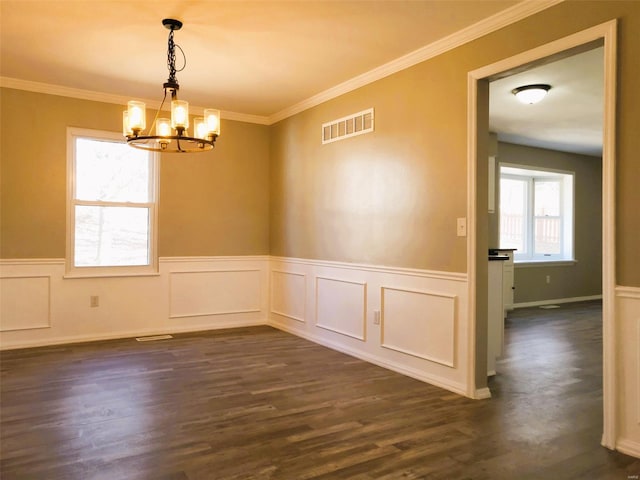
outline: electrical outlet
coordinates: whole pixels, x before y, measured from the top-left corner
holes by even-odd
[[[546,277],[546,283],[549,284],[551,283],[551,277],[552,276],[548,275]]]
[[[98,307],[99,305],[99,296],[90,296],[90,307]]]
[[[375,325],[379,325],[380,323],[380,311],[375,311],[373,312],[374,314],[373,322]]]

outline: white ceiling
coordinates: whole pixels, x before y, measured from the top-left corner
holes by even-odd
[[[160,24],[163,18],[178,18],[185,26],[175,34],[175,42],[183,48],[187,58],[186,70],[178,74],[182,97],[194,104],[249,114],[268,116],[372,69],[480,21],[516,4],[520,0],[318,1],[210,1],[169,0],[137,1],[107,0],[1,0],[0,72],[2,76],[145,99],[160,95],[168,74],[166,66],[167,30]]]
[[[520,5],[520,0],[323,0],[256,1],[170,0],[0,0],[0,77],[131,98],[160,100],[168,72],[166,67],[167,31],[160,22],[164,18],[178,18],[185,26],[175,34],[175,41],[184,50],[187,60],[186,69],[177,75],[181,88],[181,97],[196,105],[268,118],[361,75]],[[594,125],[578,126],[576,121],[594,116],[593,108],[587,113],[580,108],[593,93],[594,86],[584,81],[590,74],[570,80],[566,75],[574,66],[563,71],[527,72],[522,80],[512,77],[492,83],[492,125],[506,141],[550,141],[555,145],[567,138],[567,129],[572,126],[587,140],[585,133],[595,131]],[[535,81],[554,85],[548,98],[536,110],[556,105],[545,117],[511,103],[511,84],[526,82],[535,77]],[[563,133],[549,126],[564,112],[573,114],[562,118]],[[545,138],[530,138],[531,130],[544,131]],[[553,102],[568,99],[574,106]],[[177,65],[182,63],[178,52]],[[582,97],[573,97],[580,90]]]
[[[603,48],[601,47],[525,71],[490,83],[490,130],[497,133],[499,141],[596,156],[602,156],[603,88]],[[520,103],[511,92],[514,88],[531,84],[548,84],[553,87],[539,104],[527,105]]]

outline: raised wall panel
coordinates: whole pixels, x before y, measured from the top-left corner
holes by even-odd
[[[65,278],[65,259],[0,259],[0,350],[140,336],[240,327],[265,324],[269,305],[269,258],[265,256],[229,256],[225,257],[165,257],[159,259],[158,275],[115,277]],[[99,296],[99,306],[92,308],[89,301],[92,296]]]
[[[170,318],[255,312],[260,311],[260,297],[261,293],[260,276],[260,270],[220,270],[181,272],[170,272]]]
[[[50,327],[50,276],[25,276],[23,277],[0,277],[0,331],[11,331],[44,328]]]
[[[364,341],[366,336],[366,283],[343,280],[332,278],[316,277],[316,325],[321,328]]]
[[[271,311],[269,325],[309,340],[462,395],[469,394],[467,363],[468,345],[468,280],[466,274],[297,258],[271,257],[272,271],[296,272],[301,286],[302,276],[306,274],[306,322],[295,322]],[[442,317],[446,331],[431,343],[414,345],[411,340],[399,335],[395,338],[397,322],[389,324],[401,314],[393,312],[397,304],[405,301],[404,296],[396,299],[395,292],[387,291],[387,344],[381,345],[382,324],[376,321],[379,317],[376,312],[382,312],[382,289],[386,285],[404,295],[427,299],[427,308],[441,308],[446,312]],[[423,302],[418,301],[408,310],[424,310]],[[282,281],[282,276],[272,276],[275,282]],[[415,314],[408,319],[417,324]],[[373,289],[376,295],[368,294]],[[277,295],[277,288],[271,295]]]
[[[616,349],[617,361],[616,376],[618,400],[616,414],[620,421],[616,441],[616,449],[624,453],[640,458],[640,351],[639,347],[640,343],[640,288],[636,287],[617,286],[615,311],[616,323]]]
[[[381,343],[383,347],[451,367],[455,367],[455,330],[456,296],[447,294],[386,287],[382,287],[382,300]]]
[[[306,278],[306,275],[297,273],[274,270],[271,273],[271,312],[283,316],[305,323]]]

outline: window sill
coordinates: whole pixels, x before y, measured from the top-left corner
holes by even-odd
[[[546,267],[576,266],[578,260],[544,260],[536,261],[528,260],[526,261],[514,261],[514,266],[518,268]]]
[[[155,268],[146,266],[142,268],[110,267],[83,267],[87,269],[80,268],[68,269],[63,276],[64,279],[79,279],[102,278],[114,278],[137,277],[151,277],[160,276],[159,271]]]

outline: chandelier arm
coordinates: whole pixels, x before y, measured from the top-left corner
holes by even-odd
[[[211,136],[206,139],[184,136],[185,135],[162,136],[155,135],[153,136],[133,136],[127,136],[127,143],[131,146],[139,149],[164,153],[187,153],[208,151],[214,149],[217,135]],[[175,146],[171,146],[173,141],[176,141]]]
[[[151,132],[151,128],[155,125],[161,111],[166,101],[167,91],[165,87],[164,92],[163,99],[159,107],[156,112],[154,119],[152,123],[148,128],[148,132]]]

